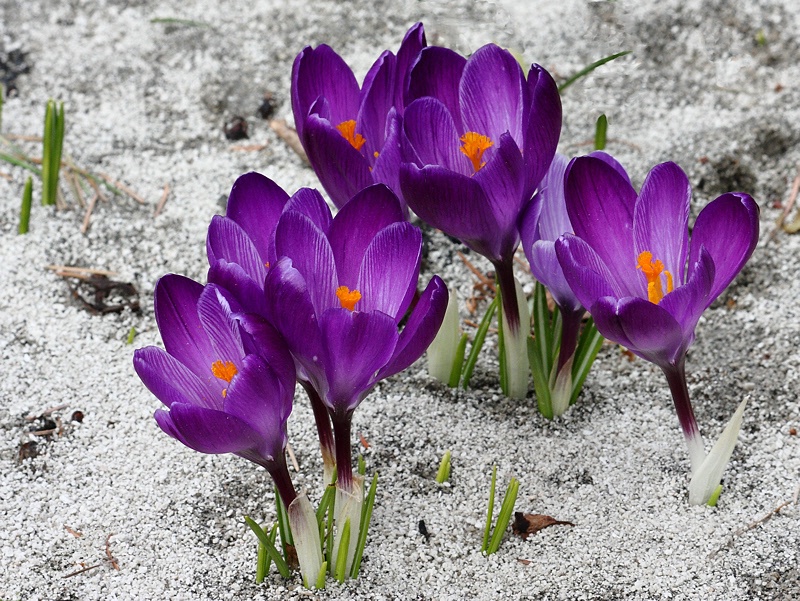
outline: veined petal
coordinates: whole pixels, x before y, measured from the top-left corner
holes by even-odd
[[[197,312],[197,302],[203,290],[202,285],[188,278],[171,273],[162,277],[157,283],[154,294],[155,316],[167,352],[189,368],[195,375],[207,374],[210,365],[208,361],[213,355],[213,348],[207,335],[204,331]]]
[[[231,362],[239,368],[238,362],[244,355],[243,347],[238,325],[231,315],[231,308],[216,285],[208,284],[198,300],[197,310],[203,329],[208,336],[214,349],[214,354],[206,367],[206,373],[211,375],[211,364],[217,361]],[[224,383],[220,387],[225,388],[228,383]]]
[[[447,48],[433,46],[425,48],[420,52],[419,57],[413,66],[408,81],[408,89],[405,96],[405,103],[406,107],[419,98],[432,97],[440,101],[451,115],[457,132],[464,132],[459,103],[459,86],[463,71],[467,61],[463,56]]]
[[[325,350],[325,370],[330,386],[326,403],[333,411],[346,412],[354,409],[366,393],[376,382],[375,376],[379,369],[386,365],[391,358],[397,344],[398,334],[395,321],[389,316],[377,311],[366,312],[352,311],[342,308],[334,308],[326,311],[320,318],[320,327]]]
[[[258,282],[262,282],[266,274],[266,264],[268,260],[267,255],[261,255],[245,230],[230,218],[215,215],[209,226],[206,242],[206,247],[209,264],[212,265],[221,260],[239,265],[249,277]]]
[[[500,136],[494,153],[489,156],[485,165],[474,174],[473,179],[479,183],[490,203],[500,230],[497,235],[502,235],[507,252],[513,253],[519,241],[517,223],[522,207],[529,199],[524,196],[525,176],[525,166],[521,153],[514,140],[509,134],[505,133]]]
[[[524,142],[521,146],[528,176],[526,183],[526,196],[531,197],[545,175],[553,159],[560,136],[562,121],[562,107],[557,85],[548,72],[541,66],[534,64],[529,71],[527,82],[529,100],[523,116]]]
[[[447,107],[435,98],[423,98],[415,101],[406,108],[403,121],[403,132],[408,143],[414,148],[415,158],[419,160],[418,166],[437,165],[469,177],[474,171],[469,158],[460,151],[461,143],[453,118]]]
[[[326,98],[330,106],[332,122],[336,124],[355,118],[359,103],[359,87],[355,77],[346,62],[328,46],[323,44],[314,49],[307,47],[295,58],[292,70],[292,107],[298,135],[303,139],[306,118],[313,103],[320,97]]]
[[[511,53],[493,44],[487,44],[476,51],[468,60],[464,68],[459,88],[459,104],[465,131],[472,131],[487,136],[494,141],[499,139],[502,134],[508,132],[519,145],[523,145],[524,135],[523,113],[528,100],[527,85],[520,65]]]
[[[567,170],[565,192],[568,214],[576,235],[586,241],[604,262],[614,279],[614,286],[622,292],[622,296],[634,296],[647,297],[646,289],[637,273],[633,239],[633,213],[637,194],[616,170],[600,159],[588,157],[581,157],[572,160]]]
[[[258,315],[244,313],[237,315],[236,319],[242,329],[242,339],[245,353],[257,355],[263,359],[281,381],[287,390],[294,390],[295,380],[295,365],[286,342],[280,333],[265,319]]]
[[[367,157],[373,157],[382,150],[386,132],[386,122],[389,111],[394,106],[395,88],[396,57],[390,51],[384,51],[367,74],[362,88],[360,106],[356,120],[358,127],[358,133],[362,134],[366,140],[364,146],[364,151]]]
[[[405,35],[397,54],[397,59],[394,106],[402,116],[404,104],[404,92],[407,88],[409,80],[411,68],[422,50],[426,45],[426,39],[423,24],[419,22],[410,27]]]
[[[145,385],[162,403],[168,407],[175,403],[191,404],[212,409],[222,409],[222,399],[215,387],[210,387],[207,382],[202,381],[189,369],[165,351],[156,347],[146,347],[135,351],[133,360],[135,371]]]
[[[252,241],[260,256],[265,261],[270,261],[269,253],[277,222],[289,198],[288,194],[274,182],[268,178],[256,172],[251,172],[239,177],[232,187],[227,206],[226,216],[238,224]]]
[[[244,311],[265,315],[266,310],[263,287],[263,279],[257,282],[236,263],[230,263],[222,259],[212,264],[208,272],[208,281],[229,291],[241,306]]]
[[[555,250],[565,278],[570,287],[582,306],[590,308],[601,298],[608,297],[619,299],[622,295],[621,291],[615,286],[611,274],[600,256],[591,248],[587,242],[573,235],[567,234],[558,239],[555,244]]]
[[[372,175],[375,182],[382,183],[390,188],[394,194],[398,196],[404,217],[408,219],[408,210],[400,191],[399,174],[400,165],[403,161],[401,149],[402,119],[393,107],[387,116],[386,127],[386,138],[383,147],[373,165]]]
[[[632,187],[632,184],[629,176],[623,166],[611,155],[603,151],[593,151],[587,156],[601,160],[611,167]]]
[[[569,161],[564,155],[556,154],[540,186],[540,192],[536,195],[541,197],[541,214],[538,221],[538,231],[532,242],[540,240],[553,242],[566,233],[574,233],[567,211],[564,190],[566,169]]]
[[[392,358],[377,374],[376,381],[389,377],[407,368],[421,356],[432,342],[442,324],[447,306],[448,298],[448,292],[444,283],[439,276],[434,276],[431,280],[414,307],[405,326],[399,336]]]
[[[543,208],[543,204],[545,200],[545,196],[540,192],[524,207],[520,214],[518,222],[518,226],[523,250],[529,262],[532,262],[530,251],[534,243],[539,237],[539,222]]]
[[[364,156],[350,144],[330,122],[312,114],[306,120],[302,140],[309,160],[321,182],[336,206],[341,208],[356,192],[374,183],[370,170],[370,164]]]
[[[682,169],[675,163],[668,162],[656,166],[650,171],[643,184],[634,208],[634,237],[635,257],[646,251],[651,252],[654,259],[662,261],[665,268],[672,276],[676,286],[680,286],[685,280],[685,270],[688,247],[688,219],[691,196],[691,185]],[[640,271],[638,276],[644,287],[648,284],[644,273]]]
[[[350,288],[357,288],[358,277],[366,250],[378,233],[392,223],[405,221],[398,199],[384,184],[376,184],[365,189],[354,196],[337,214],[331,226],[328,237],[335,261],[339,285],[344,285]]]
[[[701,248],[705,248],[713,260],[715,271],[714,282],[707,301],[706,307],[722,292],[739,272],[751,255],[758,241],[759,225],[759,207],[749,195],[742,193],[728,193],[719,197],[707,205],[699,214],[693,230],[689,256],[689,265],[694,264],[698,260]]]
[[[424,221],[450,235],[458,238],[469,247],[490,259],[500,260],[503,241],[502,235],[494,213],[481,187],[474,179],[437,166],[430,166],[420,169],[414,165],[405,163],[401,165],[400,180],[404,197],[413,211]]]
[[[690,341],[694,339],[694,329],[702,313],[707,307],[710,302],[708,298],[714,282],[715,274],[715,268],[710,254],[703,247],[697,262],[689,267],[689,277],[686,284],[677,288],[667,295],[660,301],[659,305],[673,316],[683,329],[685,338]]]
[[[332,249],[324,233],[305,215],[292,211],[284,214],[280,219],[276,233],[276,251],[278,256],[291,258],[293,266],[301,273],[306,285],[316,313],[320,314],[327,308],[338,305],[335,293],[337,287],[336,268]]]
[[[365,252],[358,276],[357,288],[363,295],[356,310],[363,311],[377,310],[394,318],[397,323],[402,319],[414,295],[419,274],[422,246],[422,236],[420,230],[407,222],[392,223],[380,231],[370,243]]]
[[[595,303],[590,306],[589,311],[600,334],[607,339],[630,349],[633,346],[620,322],[617,312],[618,299],[609,296],[598,299]]]
[[[532,245],[529,257],[529,261],[532,275],[550,291],[557,305],[562,308],[569,311],[577,311],[581,308],[581,304],[566,279],[555,249],[555,242],[540,240]]]
[[[294,211],[301,213],[310,219],[324,234],[328,233],[332,221],[331,210],[320,193],[316,190],[311,188],[300,188],[290,199],[285,208],[285,212]]]
[[[211,454],[233,453],[260,448],[261,435],[241,419],[223,412],[175,402],[169,410],[157,410],[154,415],[158,424],[164,432],[196,451]]]

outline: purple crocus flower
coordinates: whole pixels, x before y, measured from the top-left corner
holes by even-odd
[[[360,89],[350,67],[328,46],[323,44],[316,48],[306,47],[295,59],[292,72],[292,106],[297,131],[310,162],[325,189],[337,207],[341,207],[359,191],[377,182],[384,183],[399,196],[398,173],[400,161],[399,142],[400,123],[403,112],[403,93],[410,68],[426,43],[422,23],[417,23],[408,30],[396,56],[390,51],[384,51],[368,72]]]
[[[655,166],[648,175],[638,195],[625,177],[616,169],[598,158],[582,157],[571,161],[566,174],[566,205],[575,235],[566,234],[556,242],[556,252],[567,281],[581,304],[589,309],[601,334],[660,367],[667,377],[680,423],[689,447],[693,473],[699,469],[706,457],[686,386],[684,362],[687,350],[693,341],[699,317],[736,276],[752,253],[759,238],[758,206],[748,194],[727,193],[714,200],[701,211],[696,220],[690,242],[688,231],[691,186],[684,172],[673,162]]]
[[[155,292],[155,314],[165,348],[149,347],[138,349],[134,355],[135,370],[146,386],[168,408],[156,410],[154,417],[163,431],[192,449],[205,453],[234,453],[263,467],[270,473],[286,506],[297,497],[286,466],[284,451],[287,441],[286,422],[291,412],[295,381],[295,373],[293,361],[280,336],[265,320],[236,313],[235,304],[216,284],[204,286],[179,275],[166,275],[159,280]]]
[[[561,104],[556,84],[546,70],[535,64],[526,78],[517,60],[507,51],[491,44],[478,49],[468,60],[446,48],[432,47],[424,49],[411,72],[401,140],[404,160],[400,172],[400,185],[407,203],[420,218],[447,233],[490,260],[494,265],[501,288],[504,310],[514,334],[520,327],[513,278],[513,256],[520,240],[518,225],[520,213],[530,201],[553,159],[561,128]]]
[[[279,221],[275,237],[276,252],[280,258],[267,274],[265,287],[269,319],[282,334],[301,369],[328,409],[334,426],[339,486],[349,490],[352,481],[350,427],[353,411],[378,381],[401,371],[421,356],[436,334],[443,318],[448,296],[446,287],[438,276],[434,276],[412,309],[402,330],[397,331],[414,298],[420,268],[421,232],[405,220],[398,199],[386,186],[379,184],[365,189],[350,200],[333,219],[322,200],[316,210],[286,210]]]

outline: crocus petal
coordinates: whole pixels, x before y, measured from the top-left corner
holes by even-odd
[[[566,279],[557,255],[554,242],[540,240],[532,245],[529,257],[529,261],[532,275],[550,291],[557,305],[563,309],[570,311],[577,311],[581,308],[581,304]]]
[[[403,106],[404,108],[404,91],[407,87],[411,69],[415,61],[422,50],[426,45],[426,40],[423,23],[415,23],[406,33],[397,54],[395,93],[394,105],[402,116]]]
[[[287,441],[286,422],[291,412],[294,387],[286,388],[286,382],[282,381],[272,369],[258,356],[248,355],[242,362],[239,372],[230,383],[224,402],[225,412],[241,419],[261,435],[260,448],[273,459],[281,453]]]
[[[410,73],[405,103],[407,108],[414,100],[426,97],[433,97],[442,102],[452,116],[457,132],[464,132],[459,104],[459,86],[463,71],[467,61],[463,56],[447,48],[432,46],[422,50]]]
[[[403,130],[406,140],[414,150],[414,157],[406,157],[406,160],[416,162],[417,166],[438,165],[466,176],[471,176],[474,171],[470,159],[460,151],[461,144],[453,117],[445,105],[435,98],[423,98],[415,101],[407,107],[403,121]]]
[[[355,193],[373,183],[369,163],[360,152],[353,147],[329,121],[312,114],[306,120],[302,139],[309,161],[335,205],[341,208]]]
[[[568,214],[576,235],[586,241],[603,260],[614,280],[614,287],[622,291],[624,296],[646,296],[646,289],[635,275],[636,265],[633,238],[633,215],[636,193],[617,171],[598,158],[581,157],[572,160],[567,170],[565,190]]]
[[[268,259],[262,256],[245,230],[230,218],[215,215],[210,223],[207,235],[206,244],[207,254],[210,266],[221,260],[238,264],[254,281],[262,282],[266,274],[266,263]]]
[[[528,97],[527,85],[520,65],[511,53],[493,44],[489,44],[480,48],[469,58],[464,69],[459,88],[459,102],[464,129],[484,135],[496,142],[502,134],[509,133],[518,144],[523,144],[523,113]]]
[[[263,288],[263,280],[257,281],[244,271],[241,266],[236,263],[230,263],[224,260],[219,260],[209,267],[208,276],[208,281],[229,291],[236,299],[244,311],[261,314],[265,314],[266,309]]]
[[[391,108],[387,116],[386,123],[386,138],[382,149],[373,166],[372,176],[376,183],[382,183],[387,186],[398,196],[404,217],[408,218],[408,210],[405,202],[401,194],[399,179],[399,173],[400,165],[403,161],[401,149],[402,120],[395,108]]]
[[[738,273],[751,255],[758,241],[759,223],[759,207],[749,195],[742,193],[726,193],[708,204],[699,214],[693,230],[688,264],[693,265],[698,259],[701,248],[705,248],[712,257],[715,269],[714,283],[708,297],[707,306],[723,291]]]
[[[629,175],[621,164],[611,155],[603,151],[593,151],[587,156],[599,159],[616,170],[619,175],[630,185],[632,185]]]
[[[646,251],[651,252],[654,259],[662,261],[666,270],[672,275],[675,285],[678,286],[685,281],[685,267],[688,248],[688,219],[691,196],[691,185],[682,169],[675,163],[668,162],[656,166],[650,171],[643,184],[634,208],[634,237],[635,257]],[[647,279],[641,271],[639,277],[643,286],[647,286]]]
[[[600,256],[583,240],[573,235],[567,234],[558,239],[555,244],[555,250],[565,278],[581,305],[587,308],[592,307],[600,298],[607,297],[618,299],[622,296],[621,291],[614,287],[610,272]]]
[[[145,347],[134,352],[134,367],[137,374],[146,386],[162,403],[168,407],[175,403],[191,404],[212,409],[222,409],[222,397],[217,398],[219,392],[210,388],[185,366],[176,359],[163,350],[155,347]]]
[[[318,229],[327,235],[332,221],[331,211],[328,205],[322,196],[317,190],[309,188],[300,188],[289,200],[285,208],[285,212],[292,211],[297,211],[303,214],[310,219]]]
[[[389,225],[374,236],[365,253],[358,277],[357,289],[363,294],[357,307],[359,311],[380,311],[392,317],[398,322],[402,319],[414,295],[419,274],[422,246],[422,238],[420,230],[407,222],[400,222]]]
[[[196,309],[198,300],[203,290],[203,285],[182,276],[169,274],[162,277],[157,283],[154,294],[155,316],[166,351],[196,374],[207,374],[209,370],[208,358],[213,355],[213,349],[207,335],[203,331]]]
[[[208,336],[214,350],[212,355],[208,359],[206,374],[212,376],[212,364],[218,361],[225,363],[232,362],[238,370],[240,361],[244,354],[238,324],[232,319],[230,306],[215,285],[211,284],[205,287],[198,301],[197,310],[203,329]],[[218,384],[221,395],[223,389],[227,387],[227,382],[216,378],[210,378]]]
[[[525,165],[519,149],[513,138],[505,132],[500,137],[494,153],[489,157],[485,165],[476,172],[473,178],[482,188],[489,202],[499,227],[498,236],[503,235],[503,245],[507,253],[513,253],[519,241],[516,224],[522,207],[529,199],[524,197],[525,173]]]
[[[323,44],[315,49],[307,47],[297,56],[293,64],[291,93],[293,113],[298,134],[303,139],[306,118],[312,105],[320,96],[326,98],[331,110],[331,121],[335,125],[347,120],[354,119],[358,111],[359,95],[359,86],[349,66],[328,46]]]
[[[325,312],[320,318],[320,328],[325,349],[325,370],[330,386],[326,403],[333,411],[344,413],[353,410],[375,382],[375,375],[390,359],[397,343],[398,335],[395,321],[389,316],[377,311],[369,312],[352,311],[342,308],[333,308]]]
[[[422,355],[431,343],[442,324],[447,306],[448,298],[448,292],[444,283],[439,276],[434,276],[420,297],[399,337],[392,358],[377,374],[376,380],[380,380],[400,372],[408,367]]]
[[[530,263],[532,261],[530,251],[534,243],[539,237],[539,222],[543,208],[545,196],[540,192],[524,207],[520,214],[518,222],[518,226],[523,250]]]
[[[594,321],[595,325],[604,338],[628,348],[632,347],[633,343],[629,340],[617,314],[617,307],[618,299],[610,296],[600,298],[593,304],[588,307]]]
[[[315,226],[311,219],[300,213],[294,211],[284,213],[279,222],[276,232],[276,251],[279,256],[291,257],[293,266],[303,275],[316,313],[320,314],[325,308],[338,305],[335,293],[337,286],[335,260],[329,243],[324,233]]]
[[[403,194],[409,206],[422,220],[452,236],[458,238],[469,247],[488,258],[498,260],[502,258],[500,254],[502,241],[498,234],[500,230],[497,220],[481,187],[474,179],[437,166],[431,166],[420,169],[411,164],[403,163],[401,167],[400,180]]]
[[[562,110],[558,88],[550,74],[541,66],[534,64],[529,71],[527,82],[530,103],[525,105],[526,112],[523,116],[524,138],[523,154],[528,176],[526,183],[526,197],[530,197],[545,175],[553,159],[561,132]]]
[[[224,412],[185,404],[174,403],[169,410],[157,410],[153,416],[163,431],[194,450],[204,453],[217,454],[242,451],[260,447],[261,435],[241,419]]]
[[[538,221],[538,231],[533,241],[542,240],[553,242],[566,233],[574,233],[567,211],[564,192],[565,174],[569,161],[564,155],[556,154],[547,173],[540,186],[540,193],[536,196],[541,196],[541,214]]]
[[[394,106],[396,58],[391,52],[385,51],[379,58],[367,74],[362,89],[360,106],[356,120],[358,127],[358,132],[366,139],[363,151],[367,157],[373,157],[380,153],[384,143],[386,132],[386,121],[389,110]]]
[[[686,284],[677,288],[667,295],[660,301],[659,305],[671,314],[682,327],[685,339],[690,343],[694,338],[694,329],[702,313],[707,307],[709,303],[708,298],[715,279],[715,269],[713,260],[708,252],[703,247],[697,262],[689,267],[689,278]]]
[[[232,187],[227,206],[226,216],[234,221],[246,232],[264,261],[270,261],[269,252],[277,222],[289,198],[288,194],[273,181],[259,173],[251,172],[239,177]]]
[[[260,356],[275,373],[287,389],[294,390],[295,378],[295,365],[286,343],[280,333],[265,319],[259,315],[251,314],[240,314],[235,317],[243,331],[242,340],[244,348],[246,354],[254,354]]]
[[[391,224],[404,221],[400,205],[395,195],[384,184],[376,184],[365,189],[354,196],[337,214],[331,226],[328,237],[337,269],[338,284],[353,288],[357,288],[358,276],[367,248],[379,232]]]

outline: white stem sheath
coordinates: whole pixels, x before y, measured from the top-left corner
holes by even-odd
[[[461,336],[457,297],[455,290],[450,289],[448,303],[442,324],[436,336],[428,348],[427,353],[429,376],[448,384],[456,353]]]
[[[342,490],[337,483],[334,514],[336,527],[332,557],[332,573],[336,572],[337,558],[341,540],[342,530],[346,521],[350,519],[350,541],[348,546],[346,568],[345,573],[349,575],[352,566],[360,531],[361,514],[364,498],[364,479],[359,475],[353,475],[352,486],[349,490]]]
[[[297,496],[288,508],[288,518],[304,584],[308,588],[313,588],[322,564],[322,557],[320,536],[315,511],[305,493]]]
[[[515,277],[515,289],[519,311],[519,326],[516,332],[512,332],[507,321],[505,312],[503,312],[502,324],[505,350],[505,362],[507,373],[508,394],[510,398],[521,399],[526,397],[528,390],[528,377],[530,369],[527,352],[527,341],[530,329],[530,315],[526,299],[521,286]],[[501,289],[501,295],[508,292]]]

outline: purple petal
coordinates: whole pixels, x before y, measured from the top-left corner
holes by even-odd
[[[320,314],[326,309],[332,306],[339,306],[335,293],[337,286],[336,265],[331,247],[324,233],[307,217],[297,212],[286,212],[280,220],[276,232],[276,251],[278,255],[291,258],[293,266],[301,273],[306,284],[316,313]]]
[[[361,292],[362,298],[358,303],[357,310],[362,311],[378,310],[394,318],[397,323],[402,319],[415,294],[420,266],[422,246],[422,235],[418,228],[406,222],[398,222],[390,225],[379,232],[370,243],[365,253],[358,277],[357,289]]]
[[[398,334],[395,321],[389,316],[377,311],[365,312],[334,308],[327,311],[320,317],[320,327],[325,350],[325,371],[330,387],[326,400],[329,407],[338,412],[345,412],[353,410],[375,382],[375,375],[391,358],[398,341]]]
[[[286,205],[285,212],[292,211],[297,211],[303,214],[311,220],[323,233],[327,234],[329,230],[332,220],[331,211],[321,194],[317,190],[309,188],[300,188],[290,199]]]
[[[689,267],[689,277],[686,284],[677,288],[667,295],[660,301],[659,306],[669,312],[682,327],[685,338],[691,342],[694,337],[694,329],[702,313],[710,303],[709,294],[714,283],[715,271],[713,260],[708,252],[703,247],[697,262]]]
[[[532,245],[529,257],[529,261],[532,275],[550,291],[557,305],[562,308],[569,311],[578,311],[582,306],[566,279],[557,255],[554,242],[540,240]]]
[[[609,297],[616,299],[621,297],[621,291],[614,286],[613,279],[607,267],[600,256],[583,240],[573,235],[566,234],[557,240],[555,244],[555,250],[565,278],[572,291],[579,301],[581,305],[587,308],[592,307],[600,298]]]
[[[356,120],[358,125],[358,133],[362,134],[366,140],[363,151],[367,157],[373,157],[382,150],[386,133],[387,114],[394,107],[396,58],[391,52],[386,51],[379,58],[370,70],[365,79],[361,95],[362,100]]]
[[[517,60],[508,52],[493,44],[489,44],[480,48],[469,58],[464,69],[459,88],[459,102],[464,129],[487,136],[496,143],[502,134],[509,133],[518,145],[523,144],[523,114],[528,98],[527,85],[521,68]]]
[[[402,119],[398,116],[398,112],[392,109],[387,117],[387,131],[384,146],[374,164],[372,174],[374,181],[385,184],[398,196],[404,217],[408,219],[408,210],[406,204],[401,195],[399,179],[399,173],[400,165],[403,161],[401,149]]]
[[[465,131],[462,122],[459,101],[459,85],[467,60],[462,56],[447,48],[432,46],[422,50],[409,75],[408,88],[405,98],[405,104],[407,108],[414,100],[425,97],[433,97],[442,102],[452,116],[457,131],[461,133]]]
[[[394,194],[385,185],[377,184],[364,189],[354,196],[338,213],[332,223],[328,237],[335,261],[339,285],[344,285],[354,289],[357,285],[359,274],[366,250],[378,233],[392,223],[403,221],[403,214],[398,201]]]
[[[617,315],[617,305],[619,301],[611,296],[599,298],[589,309],[590,313],[598,330],[604,338],[628,348],[632,350],[633,344],[629,339]]]
[[[622,165],[611,155],[603,151],[593,151],[587,156],[599,159],[616,170],[621,177],[633,187],[629,176]]]
[[[302,141],[309,160],[323,186],[336,206],[340,208],[356,193],[374,182],[370,170],[370,164],[364,156],[350,144],[330,122],[312,114],[306,120]]]
[[[742,193],[728,193],[719,197],[707,205],[699,214],[693,230],[688,264],[693,265],[697,260],[703,247],[710,254],[715,268],[715,279],[707,301],[707,307],[722,292],[739,272],[751,255],[758,241],[759,225],[759,207],[749,195]]]
[[[229,263],[237,263],[255,282],[262,282],[266,274],[266,264],[268,260],[267,255],[261,255],[246,232],[232,219],[216,215],[212,219],[207,235],[206,247],[209,264],[213,265],[220,260],[224,260]]]
[[[228,201],[226,216],[236,222],[247,234],[265,262],[274,259],[269,253],[277,222],[289,198],[288,194],[273,181],[258,173],[252,172],[239,177],[233,185]]]
[[[540,187],[540,193],[536,196],[541,196],[542,208],[538,223],[538,231],[533,241],[541,240],[553,242],[566,233],[574,233],[567,211],[564,190],[566,169],[569,162],[565,156],[556,154]]]
[[[176,403],[168,410],[157,410],[154,415],[158,424],[164,432],[196,451],[212,454],[232,453],[258,448],[261,440],[259,433],[242,420],[232,415],[220,411]]]
[[[376,381],[389,377],[407,368],[421,356],[432,342],[442,323],[447,305],[448,299],[448,292],[446,286],[439,276],[434,276],[420,297],[400,335],[392,358],[377,374]]]
[[[162,403],[168,407],[175,403],[191,404],[212,409],[222,409],[222,399],[218,390],[208,386],[186,367],[176,359],[163,350],[155,347],[145,347],[134,352],[134,367],[137,374],[146,386]]]
[[[660,366],[666,363],[673,363],[685,352],[689,342],[685,340],[683,330],[673,316],[660,306],[640,298],[628,298],[618,301],[616,311],[619,322],[630,342],[629,349],[636,354]]]
[[[509,134],[502,134],[493,152],[488,158],[486,164],[477,171],[473,178],[483,189],[498,223],[499,230],[497,234],[503,236],[507,251],[513,253],[518,243],[517,223],[522,207],[531,197],[524,197],[525,173],[525,165],[520,151],[515,142]]]
[[[685,269],[688,246],[688,219],[691,196],[691,186],[685,174],[677,164],[668,162],[656,166],[650,171],[643,184],[634,208],[634,242],[636,258],[644,251],[650,251],[654,259],[662,261],[666,270],[672,275],[676,286],[680,286],[685,280]],[[647,287],[647,279],[641,271],[639,277],[643,286]]]
[[[183,276],[169,274],[162,277],[157,283],[154,294],[155,316],[167,352],[189,368],[195,374],[207,374],[214,354],[210,341],[204,331],[197,312],[197,302],[203,290],[203,286]]]
[[[257,282],[236,263],[229,263],[224,260],[220,260],[210,266],[208,273],[208,281],[229,291],[245,311],[261,314],[266,314],[263,286],[263,279]]]
[[[421,23],[415,23],[406,33],[397,54],[395,93],[394,106],[402,116],[404,104],[404,92],[408,85],[411,69],[419,54],[426,45],[426,41],[423,24]]]
[[[614,286],[622,292],[622,296],[646,296],[646,288],[642,284],[637,273],[633,239],[633,213],[637,194],[617,171],[598,158],[581,157],[572,160],[567,170],[565,192],[568,214],[576,235],[586,241],[600,257],[614,278]]]
[[[403,121],[403,131],[408,144],[413,148],[419,167],[430,165],[439,165],[466,176],[471,176],[474,171],[470,159],[460,151],[462,144],[451,114],[441,102],[433,98],[424,98],[415,101],[407,107]]]
[[[532,65],[527,78],[528,93],[530,99],[523,117],[524,139],[523,153],[528,174],[526,193],[528,197],[532,195],[546,173],[554,157],[561,130],[562,118],[562,108],[557,86],[548,72],[538,65]]]
[[[495,215],[481,187],[474,179],[437,166],[431,166],[420,169],[411,164],[404,163],[401,167],[400,177],[401,187],[404,196],[411,209],[424,221],[448,234],[457,238],[474,250],[490,259],[500,260],[503,241]]]
[[[538,193],[521,211],[518,224],[522,247],[529,262],[532,262],[530,251],[534,243],[539,237],[539,222],[545,198],[542,193]]]
[[[254,314],[241,314],[236,316],[237,321],[241,326],[243,333],[242,339],[246,354],[254,354],[260,356],[282,381],[285,388],[294,390],[295,378],[295,365],[286,342],[283,337],[272,324],[262,317]]]
[[[313,103],[320,97],[325,97],[330,107],[332,124],[337,125],[345,120],[355,119],[358,110],[359,96],[359,86],[349,66],[328,46],[323,44],[315,49],[307,47],[295,58],[292,70],[292,106],[296,127],[301,140],[303,139],[306,118]]]

